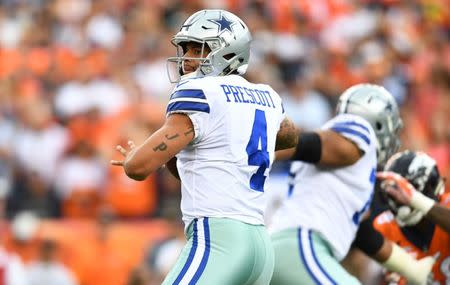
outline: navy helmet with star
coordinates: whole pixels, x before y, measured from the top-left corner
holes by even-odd
[[[232,33],[233,32],[232,27],[236,23],[228,19],[221,12],[219,19],[208,19],[208,21],[218,25],[218,33],[220,34],[222,31],[227,30]]]

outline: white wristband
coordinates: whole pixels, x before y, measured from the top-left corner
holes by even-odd
[[[384,267],[391,271],[396,272],[403,276],[410,282],[413,284],[417,284],[424,285],[434,263],[434,259],[432,257],[428,257],[420,260],[415,259],[402,248],[395,244],[393,244],[392,252],[388,259],[382,264]]]
[[[424,195],[420,192],[419,191],[415,191],[411,199],[411,204],[410,202],[411,207],[420,211],[425,215],[429,212],[436,202],[432,199]]]

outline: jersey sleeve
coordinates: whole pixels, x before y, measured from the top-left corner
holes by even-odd
[[[207,127],[210,111],[210,105],[204,91],[195,80],[190,80],[190,81],[179,83],[172,93],[166,109],[166,116],[176,113],[179,113],[188,115],[193,125],[195,134],[193,141],[194,143],[199,141],[202,137]]]
[[[366,154],[371,147],[376,147],[376,139],[373,132],[371,125],[365,120],[357,116],[348,114],[341,114],[329,121],[324,125],[323,129],[328,129],[333,131],[341,135],[355,143],[361,151],[365,152]]]

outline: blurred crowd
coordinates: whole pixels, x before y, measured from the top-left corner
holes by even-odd
[[[437,160],[442,174],[448,177],[450,173],[450,53],[449,37],[450,17],[448,1],[442,0],[209,0],[0,0],[0,214],[13,224],[26,213],[40,219],[73,220],[86,221],[97,227],[106,219],[124,223],[151,218],[167,220],[172,227],[165,235],[171,242],[157,244],[151,258],[143,259],[144,264],[157,264],[157,252],[180,248],[171,237],[179,235],[179,202],[179,182],[162,169],[143,182],[136,182],[126,177],[121,168],[109,166],[110,159],[117,158],[114,147],[130,139],[139,144],[163,123],[166,104],[173,86],[169,81],[166,72],[166,58],[174,55],[176,50],[169,42],[184,20],[195,11],[206,8],[222,8],[234,12],[246,22],[253,34],[252,52],[246,77],[253,81],[271,84],[282,96],[287,114],[300,128],[308,130],[318,128],[333,115],[336,99],[344,89],[360,81],[381,84],[393,94],[400,106],[405,127],[402,133],[403,148],[425,151]],[[123,273],[130,277],[116,283],[142,284],[149,273],[140,267],[132,271],[128,265]],[[57,247],[53,240],[46,240],[40,244],[42,259],[48,258]],[[99,284],[78,271],[72,276],[81,284]],[[21,240],[21,231],[9,230],[14,238]]]

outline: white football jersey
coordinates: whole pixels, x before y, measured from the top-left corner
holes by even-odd
[[[330,129],[352,141],[365,153],[355,164],[340,168],[328,168],[309,163],[305,163],[296,161],[291,164],[290,177],[290,185],[287,196],[273,218],[271,231],[274,232],[290,228],[302,228],[314,230],[323,236],[331,245],[336,258],[340,260],[346,255],[353,240],[362,217],[369,208],[373,195],[377,161],[376,153],[377,141],[374,131],[369,123],[361,117],[349,114],[340,114],[326,123],[321,129],[325,130]]]
[[[195,135],[192,143],[177,155],[177,168],[181,179],[182,191],[181,209],[186,227],[194,218],[205,217],[222,217],[231,218],[252,224],[264,224],[263,214],[266,206],[265,183],[273,161],[277,133],[284,118],[284,112],[279,95],[268,85],[251,83],[239,75],[196,78],[180,82],[174,89],[167,107],[167,115],[174,113],[183,113],[188,115],[193,123]]]

